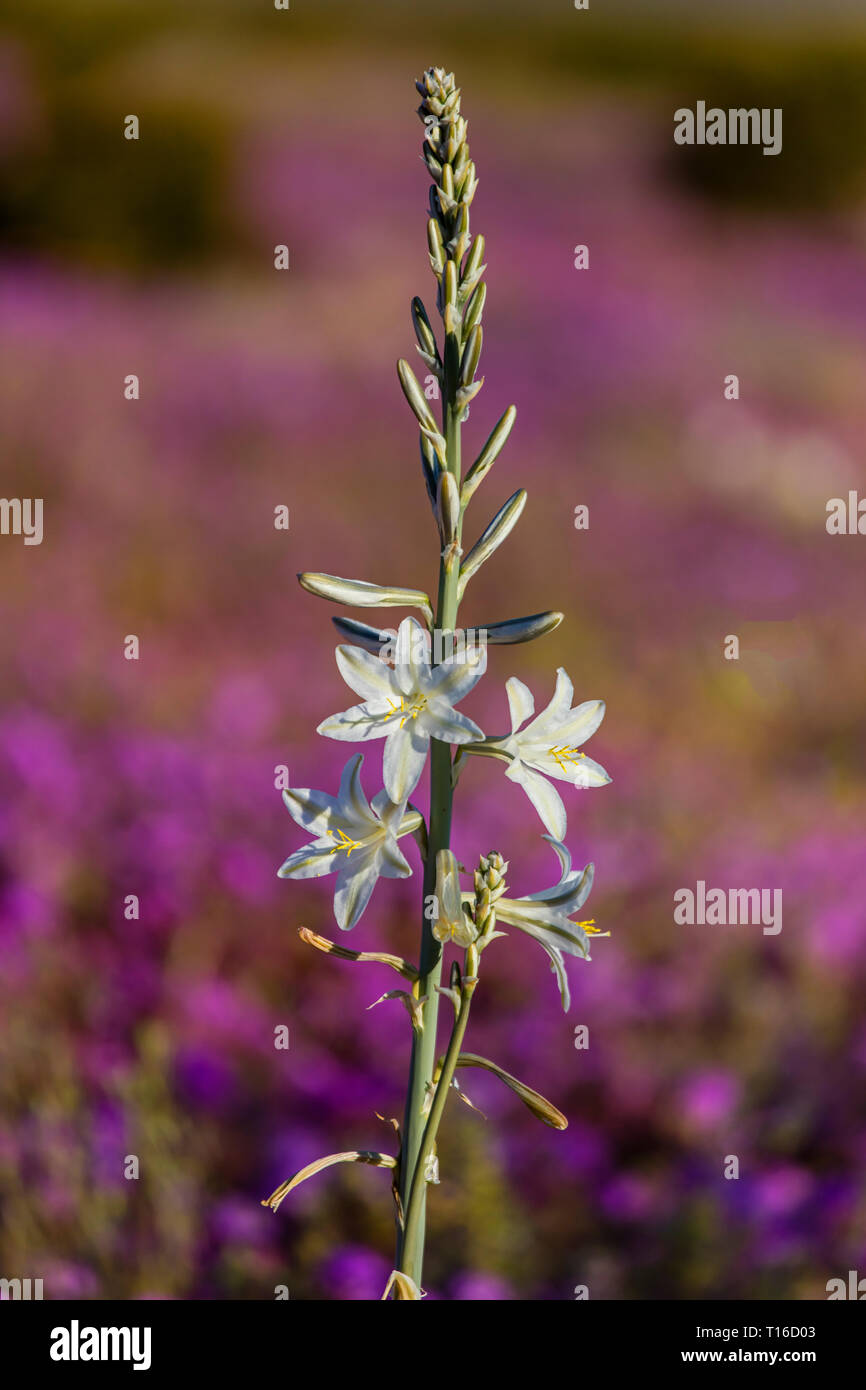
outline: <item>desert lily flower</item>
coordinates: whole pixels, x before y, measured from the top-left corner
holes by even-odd
[[[564,1011],[570,1007],[570,994],[563,956],[567,954],[590,960],[589,935],[601,935],[593,921],[572,921],[572,917],[580,910],[590,893],[594,875],[594,864],[589,864],[581,871],[571,872],[571,855],[565,845],[546,835],[560,861],[561,877],[555,886],[520,899],[500,897],[494,906],[497,920],[515,927],[537,940],[550,957],[560,990]]]
[[[469,902],[464,903],[464,896],[461,892],[457,860],[451,849],[443,849],[437,854],[435,898],[438,914],[432,925],[433,936],[442,943],[451,942],[458,946],[467,947],[478,937],[478,931],[469,908]]]
[[[485,736],[476,724],[453,707],[474,688],[486,669],[485,647],[459,649],[435,667],[429,661],[429,637],[415,619],[407,618],[400,624],[393,647],[394,667],[359,646],[347,645],[336,648],[337,664],[345,681],[364,701],[326,720],[317,727],[320,734],[338,740],[361,741],[384,738],[383,779],[387,795],[397,804],[404,802],[420,781],[432,737],[451,744],[466,744]]]
[[[561,797],[548,778],[566,781],[581,788],[602,786],[612,781],[603,768],[580,751],[580,746],[599,728],[606,708],[602,701],[586,701],[572,709],[573,685],[564,669],[558,668],[555,692],[548,706],[533,719],[535,706],[533,695],[523,682],[512,676],[506,684],[511,722],[511,735],[489,738],[477,747],[471,745],[466,751],[501,757],[509,761],[506,777],[522,786],[552,838],[561,842],[566,835],[567,817]],[[521,730],[526,720],[532,720]]]
[[[418,829],[422,823],[421,814],[402,803],[394,804],[383,790],[369,802],[361,786],[360,773],[363,756],[357,753],[344,767],[338,796],[308,789],[288,789],[283,792],[283,800],[296,823],[316,836],[311,842],[289,856],[277,872],[281,878],[312,878],[335,872],[337,876],[333,910],[338,924],[345,931],[356,925],[368,903],[378,877],[401,878],[411,876],[412,870],[398,846],[398,838]]]

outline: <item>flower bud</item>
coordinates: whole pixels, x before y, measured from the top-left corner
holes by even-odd
[[[428,495],[435,511],[437,503],[437,490],[440,465],[432,445],[422,431],[419,438],[422,468]]]
[[[465,309],[463,317],[463,331],[468,334],[480,321],[486,298],[487,288],[483,281],[475,289]]]
[[[525,505],[527,495],[525,489],[520,489],[511,496],[492,520],[465,558],[461,566],[459,595],[461,595],[469,579],[503,542],[510,533],[520,516]]]
[[[301,573],[298,577],[299,582],[306,591],[317,596],[350,606],[371,607],[407,606],[423,609],[428,622],[432,622],[432,610],[428,596],[421,591],[399,587],[387,588],[364,581],[351,580],[325,574]]]
[[[342,636],[349,638],[351,642],[379,655],[383,645],[393,636],[381,630],[353,619],[334,615],[331,620]]]
[[[445,265],[445,253],[443,240],[438,221],[434,218],[429,218],[427,226],[427,232],[429,256],[431,267],[437,276],[441,276]]]
[[[456,858],[450,848],[438,851],[436,862],[436,887],[435,892],[439,911],[439,915],[432,928],[433,935],[440,942],[452,941],[459,946],[467,947],[475,938],[477,931],[474,923],[464,910]]]
[[[418,343],[419,350],[427,363],[431,366],[431,361],[441,366],[435,335],[422,301],[416,296],[412,301],[411,308],[412,320]]]
[[[448,470],[441,470],[438,479],[436,513],[443,548],[455,541],[460,512],[460,503],[459,488],[453,475]]]
[[[461,414],[461,419],[465,420],[468,416],[468,409],[471,402],[483,387],[485,378],[481,377],[470,385],[460,387],[455,394],[455,407]]]
[[[482,349],[483,333],[481,326],[477,325],[471,331],[468,336],[461,361],[459,375],[459,383],[462,388],[473,382]]]
[[[487,639],[488,643],[497,644],[516,644],[526,642],[542,636],[555,629],[563,621],[563,613],[554,611],[547,611],[538,614],[486,625]]]
[[[453,307],[457,306],[458,286],[458,276],[456,263],[450,259],[446,263],[443,284],[443,293],[444,303]]]
[[[429,404],[409,364],[403,359],[399,359],[397,363],[397,369],[399,380],[405,396],[419,423],[426,432],[437,433],[437,427],[435,419],[430,409]]]
[[[463,482],[462,495],[462,503],[464,507],[492,466],[508,438],[516,417],[516,409],[512,404],[504,413],[492,431],[475,462],[469,470]]]
[[[470,279],[477,280],[478,271],[483,259],[485,244],[485,237],[481,234],[477,234],[473,240],[463,271],[463,284]]]

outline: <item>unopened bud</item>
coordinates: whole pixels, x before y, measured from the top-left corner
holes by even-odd
[[[434,218],[429,218],[427,226],[428,248],[431,267],[437,276],[441,276],[445,265],[445,253],[443,240],[438,221]]]
[[[399,359],[397,363],[397,372],[403,392],[421,427],[426,431],[437,432],[437,426],[426,398],[409,364],[403,359]]]
[[[508,438],[516,417],[516,409],[512,404],[504,413],[492,431],[476,460],[465,477],[462,490],[462,502],[464,507],[492,466]]]
[[[460,500],[459,489],[453,474],[446,470],[441,470],[438,477],[436,514],[443,548],[455,541],[460,513]]]
[[[466,556],[461,566],[460,591],[461,596],[467,581],[507,538],[520,516],[525,505],[527,495],[524,489],[519,489],[507,501],[492,520]]]
[[[468,386],[473,381],[480,357],[483,339],[483,330],[479,324],[470,331],[467,339],[460,365],[459,382],[461,387]]]

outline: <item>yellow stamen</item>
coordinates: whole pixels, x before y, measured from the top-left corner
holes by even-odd
[[[549,754],[557,763],[564,772],[568,771],[567,763],[573,763],[576,769],[578,760],[587,756],[574,747],[566,746],[556,747],[549,748]]]
[[[337,841],[337,849],[347,849],[347,858],[350,857],[352,850],[360,847],[360,843],[349,838],[341,828],[336,831],[329,831],[331,837]]]
[[[402,715],[399,725],[402,729],[407,721],[418,717],[427,705],[427,697],[422,695],[417,697],[412,704],[407,706],[405,697],[400,697],[399,703],[395,700],[388,700],[392,708],[383,716],[386,721],[394,715]]]

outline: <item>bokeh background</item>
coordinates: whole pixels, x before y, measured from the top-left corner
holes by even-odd
[[[469,456],[512,400],[519,423],[470,515],[479,528],[518,485],[531,495],[520,527],[472,585],[464,612],[472,624],[558,606],[567,621],[543,642],[491,652],[490,673],[465,706],[492,733],[506,727],[504,679],[518,673],[544,704],[564,663],[581,698],[605,698],[609,714],[590,747],[614,783],[569,799],[572,854],[598,866],[591,914],[612,935],[570,968],[575,1002],[565,1017],[543,953],[515,932],[486,954],[470,1043],[550,1096],[571,1120],[563,1135],[544,1128],[492,1077],[467,1075],[466,1090],[488,1118],[455,1104],[444,1128],[425,1279],[431,1298],[566,1300],[584,1283],[594,1299],[822,1298],[827,1279],[866,1268],[864,635],[864,538],[826,535],[825,502],[866,484],[866,31],[856,6],[596,4],[293,2],[289,14],[252,0],[34,0],[3,9],[0,49],[0,290],[3,495],[45,498],[43,546],[2,537],[0,1274],[44,1278],[46,1297],[271,1298],[278,1283],[297,1299],[376,1299],[391,1268],[393,1226],[387,1174],[342,1166],[303,1186],[274,1216],[258,1204],[280,1180],[323,1152],[389,1144],[376,1112],[400,1116],[410,1040],[400,1005],[365,1008],[394,981],[384,970],[329,961],[298,941],[299,924],[334,935],[329,883],[280,883],[275,869],[302,840],[274,789],[274,766],[288,764],[294,784],[332,788],[347,748],[314,737],[318,720],[351,702],[334,665],[331,608],[298,590],[295,571],[315,569],[422,587],[435,583],[437,545],[394,361],[413,352],[408,302],[431,294],[415,77],[431,62],[457,71],[480,180],[472,226],[488,236],[485,385],[464,433]],[[529,804],[496,764],[477,761],[461,779],[456,844],[466,863],[493,847],[509,857],[515,891],[544,887],[556,869]],[[784,150],[676,148],[671,113],[697,102],[784,108]],[[701,878],[714,886],[782,888],[784,928],[675,926],[672,894]],[[418,874],[382,886],[347,945],[415,951]],[[378,790],[380,744],[364,760],[367,792]],[[141,400],[123,400],[125,374],[141,376]],[[290,246],[291,271],[273,269],[274,244]],[[741,400],[722,399],[727,373],[740,375]],[[140,116],[140,141],[121,138],[126,114]],[[575,244],[590,245],[590,271],[573,269]],[[276,505],[290,506],[290,532],[273,530]],[[726,634],[740,637],[740,661],[722,659]],[[124,1180],[124,1155],[139,1155],[140,1180]],[[142,659],[123,660],[123,638],[135,633]],[[140,896],[140,920],[124,920],[126,895]],[[727,1154],[739,1156],[740,1180],[722,1178]],[[590,530],[574,530],[576,505],[590,507]],[[589,1026],[590,1049],[574,1049],[575,1024]],[[290,1027],[290,1051],[273,1048],[278,1024]]]

